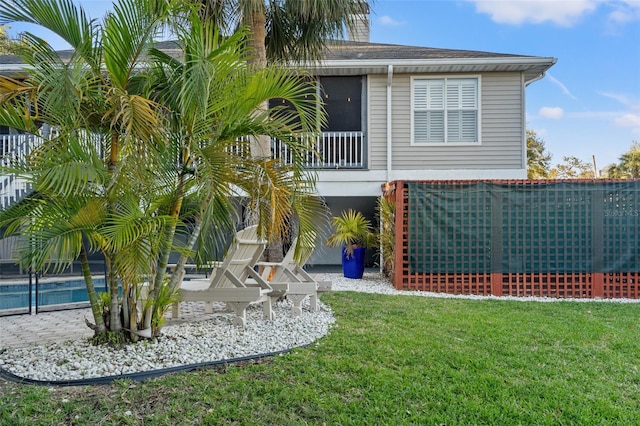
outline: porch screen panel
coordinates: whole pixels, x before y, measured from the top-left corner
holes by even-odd
[[[354,131],[362,131],[362,76],[348,76],[346,77],[321,77],[319,81],[321,86],[321,95],[328,118],[327,125],[321,129],[327,132]]]

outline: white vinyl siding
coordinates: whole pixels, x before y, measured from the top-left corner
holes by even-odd
[[[413,79],[412,100],[413,109],[412,144],[475,143],[479,142],[478,121],[479,110],[478,105],[478,78],[454,78],[426,79]]]
[[[440,75],[436,76],[399,74],[394,75],[393,88],[392,139],[393,144],[392,163],[393,170],[511,170],[523,168],[524,126],[524,91],[521,72],[487,73],[469,75]],[[428,78],[478,78],[478,119],[479,143],[459,143],[455,144],[435,143],[413,144],[413,80]],[[371,82],[379,91],[369,100],[373,109],[380,112],[380,118],[384,111],[385,100],[384,89],[387,75],[383,75]],[[385,132],[384,121],[379,123],[372,118],[371,124],[376,130],[372,136],[373,140],[383,143]],[[381,148],[385,145],[374,145]]]

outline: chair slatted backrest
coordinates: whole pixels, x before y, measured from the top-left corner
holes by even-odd
[[[303,242],[299,241],[297,237],[292,242],[291,246],[280,263],[280,267],[277,267],[273,277],[271,279],[276,282],[279,281],[286,281],[292,278],[301,281],[299,277],[291,275],[293,274],[297,274],[311,256],[315,248],[314,244],[301,245],[300,250],[302,250],[302,256],[303,258],[301,262],[296,262],[294,255],[297,244],[303,244]],[[315,233],[310,235],[315,236]]]
[[[257,230],[257,226],[251,226],[240,231],[236,234],[223,262],[212,277],[211,283],[211,287],[245,287],[244,283],[249,276],[249,270],[253,268],[259,260],[263,253],[266,247],[266,241],[258,239]]]

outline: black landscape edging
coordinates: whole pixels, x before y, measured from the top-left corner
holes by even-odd
[[[0,368],[0,378],[13,382],[21,384],[48,386],[76,386],[99,385],[110,384],[117,380],[128,379],[139,382],[176,372],[187,372],[199,369],[210,368],[223,365],[235,364],[243,362],[259,360],[265,358],[284,354],[290,352],[293,348],[284,350],[242,357],[183,365],[154,370],[110,376],[92,378],[56,381],[38,380],[20,377],[10,372]],[[300,347],[306,347],[310,344],[299,346]]]

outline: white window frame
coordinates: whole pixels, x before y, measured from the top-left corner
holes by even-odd
[[[473,146],[481,144],[481,116],[481,75],[459,75],[453,76],[449,75],[447,76],[411,76],[410,114],[411,118],[411,145],[424,147],[425,146]],[[448,116],[447,111],[476,111],[476,141],[453,141],[449,140],[448,124]],[[425,111],[439,111],[443,111],[443,121],[444,141],[416,140],[415,128],[416,112]],[[475,102],[475,108],[463,107],[459,109],[448,109],[446,104],[447,100],[447,83],[457,80],[475,80],[476,85]],[[420,109],[415,106],[416,96],[416,82],[421,82],[423,81],[443,81],[443,100],[444,104],[442,108],[435,107],[431,108],[427,105],[426,108]]]

